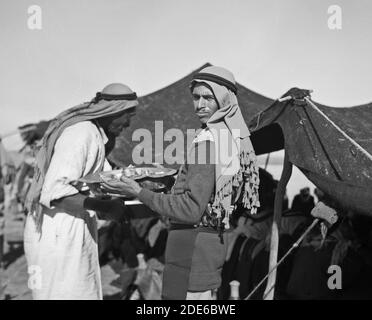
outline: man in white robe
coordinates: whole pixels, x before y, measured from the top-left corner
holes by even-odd
[[[51,148],[50,143],[52,136],[57,130],[61,131],[55,141],[44,175],[36,174],[30,197],[38,200],[35,206],[42,208],[39,217],[32,205],[27,218],[24,235],[25,252],[28,264],[29,279],[28,284],[34,299],[87,299],[91,300],[102,299],[102,291],[97,241],[97,219],[96,212],[89,209],[96,209],[99,218],[108,219],[120,219],[124,214],[123,206],[114,200],[101,200],[92,198],[88,193],[80,191],[66,182],[78,179],[88,174],[111,169],[105,157],[105,146],[121,132],[124,127],[129,125],[130,118],[137,103],[135,94],[126,85],[112,84],[104,89],[100,98],[89,104],[70,109],[57,117],[44,138],[45,151]],[[80,114],[89,112],[89,117],[82,118]],[[35,192],[38,182],[41,188],[39,192]],[[40,184],[38,177],[44,176]],[[38,168],[45,168],[45,162]],[[130,100],[126,102],[127,96],[131,96]],[[77,116],[82,121],[75,121]],[[110,108],[109,114],[104,113]],[[95,113],[99,116],[94,118]]]

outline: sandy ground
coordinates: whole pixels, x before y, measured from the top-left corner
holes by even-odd
[[[28,280],[27,267],[26,261],[23,249],[23,234],[24,218],[22,214],[6,219],[5,236],[6,241],[4,261],[5,265],[3,269],[0,269],[0,300],[8,299],[17,300],[28,300],[32,299],[31,293],[27,285]],[[101,269],[104,299],[119,299],[121,290],[120,272],[123,267],[120,262],[112,262],[112,263],[104,265]]]

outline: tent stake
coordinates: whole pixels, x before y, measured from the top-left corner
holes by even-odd
[[[278,257],[279,235],[279,231],[281,219],[283,198],[285,194],[287,184],[291,176],[293,166],[289,159],[287,151],[285,150],[283,169],[279,183],[276,192],[275,196],[274,209],[274,214],[271,233],[270,246],[269,269],[274,271],[270,274],[265,291],[264,296],[266,296],[265,300],[273,300],[274,296],[276,277],[277,270],[273,268],[275,268],[277,261]]]

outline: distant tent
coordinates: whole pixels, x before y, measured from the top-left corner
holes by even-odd
[[[18,128],[21,135],[23,141],[27,144],[31,144],[41,139],[46,131],[49,125],[50,121],[40,121],[40,122],[33,124],[28,124],[21,126]]]
[[[287,101],[287,103],[276,103],[254,117],[249,123],[249,128],[251,132],[251,138],[257,154],[261,154],[271,152],[285,148],[291,162],[296,166],[318,187],[339,203],[342,207],[372,216],[372,103],[360,106],[348,108],[334,108],[307,102],[306,106],[299,106]]]

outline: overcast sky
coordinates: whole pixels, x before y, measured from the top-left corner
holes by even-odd
[[[247,87],[269,97],[276,98],[293,86],[314,89],[313,100],[332,106],[351,106],[372,101],[371,61],[372,53],[372,1],[368,0],[270,0],[245,0],[239,1],[191,0],[44,0],[0,0],[0,68],[1,72],[0,83],[0,135],[23,124],[51,118],[64,109],[90,99],[109,82],[123,82],[129,85],[140,95],[150,93],[175,81],[207,62],[225,67],[233,71],[238,81]],[[42,30],[29,30],[27,23],[29,5],[39,5],[42,10]],[[332,30],[328,28],[328,7],[335,4],[342,8],[342,30]]]

